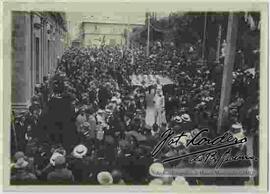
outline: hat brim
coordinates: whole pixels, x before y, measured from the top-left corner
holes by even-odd
[[[101,174],[100,172],[97,176],[97,178],[98,182],[102,185],[112,184],[113,183],[113,179],[112,176],[108,176],[105,174]]]
[[[181,120],[175,120],[176,123],[181,123],[183,121]]]
[[[23,163],[19,165],[16,163],[15,163],[14,167],[17,169],[21,169],[26,167],[29,163],[26,161],[23,162]]]
[[[191,121],[191,119],[189,115],[188,114],[186,118],[183,114],[181,117],[182,120],[187,122],[190,121]]]

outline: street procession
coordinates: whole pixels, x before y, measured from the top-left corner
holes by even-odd
[[[51,72],[34,69],[43,73],[35,77],[29,105],[23,110],[12,109],[10,129],[10,180],[11,184],[41,185],[52,184],[86,185],[235,185],[258,184],[258,176],[211,177],[199,176],[177,173],[174,169],[195,169],[208,168],[237,169],[241,167],[258,169],[259,146],[258,142],[259,120],[259,58],[260,48],[257,43],[259,39],[260,23],[259,16],[253,13],[243,13],[239,14],[225,13],[171,14],[160,19],[150,13],[146,15],[145,24],[135,26],[124,39],[113,40],[114,35],[107,39],[105,34],[98,40],[90,37],[94,33],[106,34],[105,32],[85,33],[78,42],[79,38],[62,48],[61,56],[59,46],[49,46]],[[84,32],[90,29],[92,23],[83,21]],[[41,55],[40,51],[32,51],[43,60],[47,55]],[[43,44],[42,38],[35,38],[35,43]],[[107,23],[94,25],[97,30]],[[47,33],[54,33],[54,29],[50,27]],[[172,176],[160,175],[172,172]],[[46,45],[32,48],[47,48]],[[132,28],[131,23],[126,28]],[[14,93],[19,96],[20,92]]]

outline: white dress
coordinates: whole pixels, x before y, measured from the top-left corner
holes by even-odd
[[[154,90],[152,90],[149,94],[147,91],[146,96],[146,115],[145,119],[146,125],[147,125],[151,127],[152,127],[155,122],[156,118],[155,119],[156,115],[156,112],[157,114],[154,102]]]
[[[165,100],[163,95],[156,95],[154,99],[155,103],[156,115],[156,121],[159,126],[161,126],[162,123],[166,123],[166,119],[164,107],[165,105]]]

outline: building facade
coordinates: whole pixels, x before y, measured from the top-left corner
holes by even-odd
[[[58,59],[60,59],[64,51],[65,43],[66,26],[65,25],[65,14],[53,12],[13,12],[12,15],[12,98],[12,108],[16,111],[22,111],[28,108],[31,97],[34,93],[34,88],[36,84],[42,83],[44,76],[52,75],[56,67]]]
[[[80,29],[81,33],[80,34],[81,42],[83,46],[88,46],[92,47],[96,46],[98,47],[102,45],[108,45],[113,46],[120,45],[120,46],[129,44],[129,35],[133,28],[136,27],[143,26],[143,24],[133,24],[123,23],[101,22],[82,22]]]
[[[81,45],[81,40],[80,39],[76,39],[71,42],[71,46],[74,47],[79,48]]]

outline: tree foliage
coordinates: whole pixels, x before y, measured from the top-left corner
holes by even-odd
[[[217,49],[217,41],[219,25],[221,25],[222,29],[221,36],[221,41],[226,40],[228,20],[229,12],[184,12],[186,13],[179,12],[175,12],[166,17],[157,20],[155,17],[151,17],[150,24],[150,41],[173,42],[176,46],[180,47],[185,44],[195,44],[198,42],[202,42],[204,34],[204,28],[206,25],[206,35],[205,40],[206,55],[208,55],[210,49]],[[251,30],[250,26],[245,17],[246,13],[242,12],[238,12],[239,20],[238,31],[237,48],[245,51],[259,48],[259,42],[260,32],[258,28]],[[137,34],[132,41],[145,45],[147,40],[147,25],[139,30],[137,30]],[[252,12],[248,15],[251,15],[255,25],[258,25],[260,18],[260,12]]]

